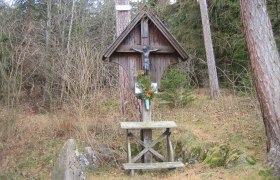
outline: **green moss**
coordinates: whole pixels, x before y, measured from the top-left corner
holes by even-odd
[[[272,171],[269,169],[263,169],[259,171],[258,175],[259,175],[263,178],[261,179],[268,180],[272,180],[276,178],[274,177],[273,176]]]
[[[256,161],[254,157],[250,156],[246,156],[246,161],[251,165],[255,165],[256,163]]]
[[[238,153],[234,153],[228,156],[230,157],[227,158],[225,163],[227,168],[228,168],[235,166],[238,162],[238,158],[239,160],[240,156]]]
[[[208,166],[212,168],[217,167],[223,166],[225,162],[225,159],[221,157],[212,157],[214,158],[210,158],[207,162],[207,164],[210,165]]]
[[[222,144],[217,146],[216,146],[210,149],[209,150],[207,153],[205,160],[205,161],[211,168],[215,167],[224,166],[228,157],[229,152],[230,150],[230,146],[226,144]]]

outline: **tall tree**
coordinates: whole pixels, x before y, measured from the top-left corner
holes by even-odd
[[[266,0],[256,0],[252,1],[244,0],[240,0],[242,18],[245,32],[248,50],[249,50],[251,67],[253,72],[254,80],[261,109],[267,137],[267,146],[268,160],[269,164],[275,167],[275,172],[280,176],[280,62],[279,55],[273,34],[271,23],[267,11]]]
[[[215,60],[213,49],[210,26],[208,12],[206,0],[198,0],[200,7],[202,22],[203,27],[204,41],[206,53],[208,69],[209,78],[211,93],[211,97],[215,99],[216,99],[220,96],[220,92],[219,87],[217,73],[216,69]]]
[[[124,5],[129,5],[129,0],[115,0],[116,8],[116,28],[117,36],[119,36],[129,23],[131,19],[131,15],[130,10],[121,10],[122,7],[124,7]],[[121,108],[123,116],[125,114],[126,106],[126,102],[128,98],[127,95],[130,91],[128,83],[128,78],[124,69],[122,68],[124,67],[119,66],[119,78],[120,92]]]

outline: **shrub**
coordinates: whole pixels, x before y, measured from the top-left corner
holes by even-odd
[[[191,96],[191,92],[189,87],[188,86],[188,81],[185,75],[178,70],[179,69],[171,68],[165,73],[164,77],[161,81],[160,86],[160,88],[162,92],[160,92],[158,97],[164,101],[161,103],[165,104],[171,108],[179,107],[183,107],[185,106],[194,100],[195,99]]]

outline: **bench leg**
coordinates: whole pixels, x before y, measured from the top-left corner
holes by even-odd
[[[135,170],[128,170],[130,171],[129,174],[132,178],[133,177],[135,176]]]
[[[127,131],[127,139],[126,137],[127,145],[127,159],[128,163],[131,163],[131,146],[130,141],[131,137],[128,129]],[[129,176],[134,176],[135,172],[135,170],[130,170],[129,174],[131,175]]]
[[[174,162],[174,153],[171,141],[171,136],[170,138],[171,132],[170,128],[167,128],[167,149],[168,161],[170,162]]]

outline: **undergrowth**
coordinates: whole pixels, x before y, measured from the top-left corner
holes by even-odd
[[[60,148],[68,138],[75,138],[79,143],[79,148],[81,149],[86,146],[92,146],[97,155],[101,166],[94,168],[89,168],[88,174],[88,179],[124,179],[128,178],[126,173],[121,169],[122,163],[126,162],[125,132],[120,129],[119,122],[129,117],[121,116],[118,110],[118,99],[113,97],[109,99],[102,99],[100,105],[96,107],[88,107],[87,114],[78,114],[74,111],[71,112],[67,107],[55,112],[42,114],[34,114],[22,111],[18,115],[19,119],[16,121],[14,135],[8,142],[0,141],[0,179],[49,179],[51,170],[53,167]],[[220,178],[225,179],[257,179],[271,177],[269,169],[264,165],[265,157],[265,134],[260,112],[256,99],[242,96],[243,97],[234,96],[226,91],[224,92],[225,96],[218,100],[212,100],[207,96],[208,92],[202,89],[193,91],[193,96],[196,100],[187,107],[179,107],[171,109],[158,105],[157,100],[153,104],[153,120],[172,120],[176,122],[178,127],[172,130],[172,139],[176,154],[176,160],[180,159],[185,145],[196,147],[207,148],[215,144],[229,144],[231,147],[239,149],[251,156],[256,160],[256,165],[243,165],[227,169],[223,167],[213,168],[208,167],[202,160],[192,164],[187,163],[184,169],[176,171],[158,171],[147,173],[137,173],[136,179],[141,179],[145,178],[152,179],[202,179],[209,178],[216,179]],[[161,152],[165,152],[165,140],[155,147]],[[154,138],[161,133],[156,131],[153,135]],[[181,143],[181,148],[178,148],[180,142],[186,142],[187,140],[188,144]],[[195,148],[194,153],[198,152],[199,148]],[[110,111],[105,111],[105,109],[110,109]]]

